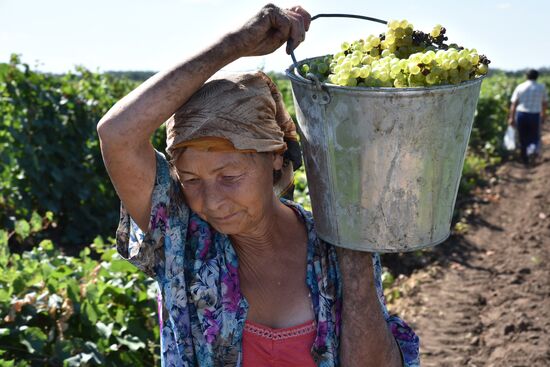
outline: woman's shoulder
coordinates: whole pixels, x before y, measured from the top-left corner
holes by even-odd
[[[334,246],[320,238],[316,229],[314,218],[312,212],[299,203],[284,198],[280,198],[281,202],[290,207],[300,214],[305,223],[308,234],[308,241],[311,247],[317,252],[325,252],[333,248]]]

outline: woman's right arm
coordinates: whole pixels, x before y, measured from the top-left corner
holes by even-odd
[[[276,50],[289,39],[293,40],[295,47],[303,40],[310,21],[309,14],[300,7],[284,10],[269,4],[237,31],[229,33],[212,45],[189,59],[182,62],[165,71],[156,74],[115,104],[99,122],[97,128],[101,144],[101,150],[106,168],[117,193],[129,214],[143,231],[148,231],[151,208],[151,196],[155,180],[156,160],[154,150],[150,143],[150,136],[214,74],[229,63],[241,57],[265,55]]]

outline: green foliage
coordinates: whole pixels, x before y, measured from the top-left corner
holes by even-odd
[[[522,80],[520,79],[509,77],[502,73],[495,73],[494,75],[484,80],[482,84],[480,95],[477,106],[469,147],[474,153],[486,156],[500,155],[503,153],[502,148],[502,138],[507,127],[507,119],[511,95],[514,89]]]
[[[287,110],[295,122],[297,121],[296,118],[293,98],[292,91],[291,83],[289,79],[283,74],[273,73],[269,73],[270,78],[272,78],[282,95],[285,106]]]
[[[311,204],[307,182],[307,179],[304,166],[303,166],[295,172],[294,182],[295,186],[294,201],[302,205],[306,209],[311,211]]]
[[[29,219],[33,210],[40,212],[52,211],[58,219],[59,237],[63,243],[79,244],[90,241],[98,234],[106,235],[113,233],[117,220],[118,200],[103,166],[96,129],[97,122],[112,105],[136,86],[133,82],[92,73],[81,67],[62,76],[55,76],[34,72],[14,54],[9,64],[0,64],[0,113],[2,117],[0,135],[0,225],[4,228],[14,228],[14,223],[8,218],[12,216]],[[15,223],[18,232],[27,230],[25,222]]]
[[[58,251],[51,240],[44,240],[32,250],[18,254],[10,254],[8,247],[8,233],[0,229],[0,259],[2,271],[0,277],[0,366],[90,366],[94,365],[123,366],[149,366],[157,364],[159,357],[159,332],[155,300],[156,288],[153,282],[117,254],[112,239],[106,243],[98,236],[91,246],[82,250],[79,257],[65,256]],[[40,229],[29,224],[31,231]],[[41,218],[41,222],[48,223],[48,218]],[[92,260],[91,255],[100,260]]]

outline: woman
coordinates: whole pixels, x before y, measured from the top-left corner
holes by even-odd
[[[383,302],[378,256],[335,248],[317,238],[311,214],[295,203],[277,196],[291,192],[292,172],[301,162],[294,126],[273,83],[262,72],[206,81],[216,72],[239,57],[270,54],[291,38],[295,46],[303,41],[310,22],[310,15],[301,6],[284,10],[268,4],[239,30],[226,35],[213,45],[186,61],[154,76],[116,104],[97,125],[105,164],[122,203],[120,224],[117,233],[117,247],[120,254],[158,281],[162,360],[165,366],[381,366],[418,365],[418,338],[398,317],[389,316]],[[150,136],[167,119],[167,151],[170,161],[150,146]],[[346,304],[362,306],[345,308]],[[343,291],[346,302],[342,305]]]

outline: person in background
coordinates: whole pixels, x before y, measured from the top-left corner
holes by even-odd
[[[527,80],[516,87],[512,95],[510,110],[508,121],[510,125],[516,127],[519,135],[522,162],[527,165],[535,161],[540,152],[541,147],[540,134],[540,125],[544,123],[547,104],[547,92],[544,85],[536,82],[539,74],[537,70],[531,69],[526,74]]]

